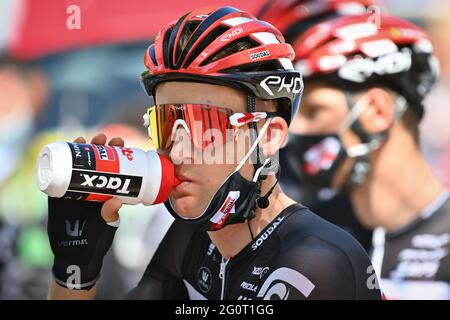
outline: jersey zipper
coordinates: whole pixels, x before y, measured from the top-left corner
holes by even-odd
[[[225,279],[226,267],[230,259],[225,260],[222,256],[222,260],[220,266],[219,279],[223,280],[222,281],[221,294],[221,300],[225,299],[224,298],[225,284]]]

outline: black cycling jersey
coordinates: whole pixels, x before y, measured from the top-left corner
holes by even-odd
[[[377,271],[381,276],[381,287],[388,299],[450,299],[450,258],[449,254],[450,248],[450,202],[448,193],[444,192],[427,208],[421,214],[418,218],[404,227],[393,232],[385,232],[382,228],[374,231],[374,250],[372,256],[372,261]]]
[[[298,204],[293,204],[284,210],[270,223],[242,250],[234,257],[225,261],[206,232],[197,232],[188,224],[175,221],[162,241],[137,287],[128,294],[128,299],[223,299],[236,300],[259,299],[382,299],[369,258],[359,243],[346,232],[320,218],[306,208]]]

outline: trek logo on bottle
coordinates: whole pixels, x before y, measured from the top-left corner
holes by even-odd
[[[95,145],[96,148],[98,152],[99,159],[102,160],[111,160],[109,161],[115,160],[114,158],[110,159],[110,158],[105,147],[106,146],[100,145]]]
[[[101,172],[96,172],[81,170],[73,170],[69,190],[74,191],[88,192],[100,194],[105,194],[132,197],[138,197],[142,182],[142,177],[109,173]]]

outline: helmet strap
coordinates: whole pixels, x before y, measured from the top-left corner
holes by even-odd
[[[263,209],[269,207],[269,202],[268,198],[274,189],[278,181],[279,175],[279,171],[277,174],[277,178],[274,184],[265,195],[261,197],[262,182],[267,178],[267,174],[260,174],[263,169],[271,166],[271,159],[266,159],[262,164],[261,160],[259,140],[255,149],[256,153],[256,162],[257,163],[253,164],[255,172],[254,176],[256,177],[257,187],[257,196],[256,203],[255,207],[251,209],[247,218],[247,219],[252,220],[255,216],[256,206]],[[251,142],[252,144],[256,142],[258,138],[259,133],[255,122],[249,123]],[[256,112],[256,99],[254,95],[247,95],[247,110],[251,113]]]
[[[247,95],[247,110],[250,114],[256,112],[256,99],[254,95]],[[255,122],[250,122],[249,124],[251,140],[252,144],[255,141],[258,135],[258,131],[257,126]],[[261,164],[260,159],[260,151],[259,142],[256,148],[256,164],[254,164],[255,171],[259,168]]]

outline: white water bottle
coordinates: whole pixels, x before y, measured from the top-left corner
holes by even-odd
[[[39,189],[51,197],[92,201],[105,201],[115,196],[121,198],[123,203],[151,205],[166,201],[172,190],[180,181],[175,177],[173,162],[153,151],[146,152],[140,149],[136,148],[62,142],[56,142],[46,145],[40,152],[37,163],[37,182]]]

